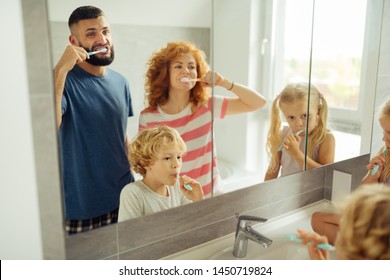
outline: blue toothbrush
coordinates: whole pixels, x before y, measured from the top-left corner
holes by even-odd
[[[190,185],[186,184],[184,184],[184,186],[187,190],[192,191],[193,189]],[[178,176],[178,177],[180,181],[180,176]]]
[[[379,168],[379,164],[375,164],[374,168],[371,170],[371,175],[374,176],[378,170]],[[387,150],[385,146],[383,150],[382,149],[382,153],[385,157],[387,153]]]
[[[329,244],[325,243],[320,243],[316,245],[317,248],[330,251],[334,251],[335,249],[335,247]],[[303,239],[299,238],[296,234],[288,234],[287,237],[288,240],[298,243],[301,243]]]
[[[299,136],[298,135],[304,131],[305,130],[301,130],[297,132],[293,135]],[[278,149],[278,151],[281,151],[283,149],[283,145],[280,145]]]

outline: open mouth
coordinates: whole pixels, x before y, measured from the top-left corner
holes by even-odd
[[[94,48],[93,51],[99,51],[100,53],[104,53],[104,54],[109,52],[109,47],[107,46],[101,46]]]
[[[184,83],[188,83],[192,81],[192,79],[188,77],[183,77],[179,79],[179,81]]]

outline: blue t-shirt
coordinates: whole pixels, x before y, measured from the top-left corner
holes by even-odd
[[[108,68],[106,74],[102,76],[95,76],[85,71],[76,65],[67,75],[62,101],[62,122],[60,129],[62,171],[65,201],[65,209],[66,219],[88,219],[108,213],[119,207],[119,199],[122,188],[133,180],[130,170],[130,166],[126,155],[125,142],[128,117],[133,115],[129,85],[127,80],[120,74]]]

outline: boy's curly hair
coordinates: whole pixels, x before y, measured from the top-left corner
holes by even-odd
[[[145,168],[153,164],[156,159],[156,155],[160,152],[165,148],[173,147],[177,147],[185,153],[186,151],[186,145],[184,141],[176,130],[170,127],[166,126],[159,126],[145,129],[139,132],[136,137],[128,146],[128,158],[132,168],[134,171],[143,176],[147,173]]]

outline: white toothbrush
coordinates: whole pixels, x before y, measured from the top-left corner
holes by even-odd
[[[179,81],[184,82],[199,81],[201,81],[201,78],[197,78],[193,79],[193,78],[184,77],[179,79],[181,80]]]
[[[293,135],[299,136],[298,135],[304,131],[305,130],[301,130],[297,132]],[[283,147],[283,145],[280,145],[278,149],[278,151],[282,151]]]
[[[374,176],[378,170],[379,168],[379,164],[375,164],[374,168],[371,170],[371,175]],[[382,149],[382,153],[385,157],[387,153],[387,150],[385,146],[383,150]]]
[[[96,51],[88,52],[89,57],[90,56],[98,53],[104,52],[107,52],[107,49],[105,48],[101,48],[103,49],[100,49]]]

